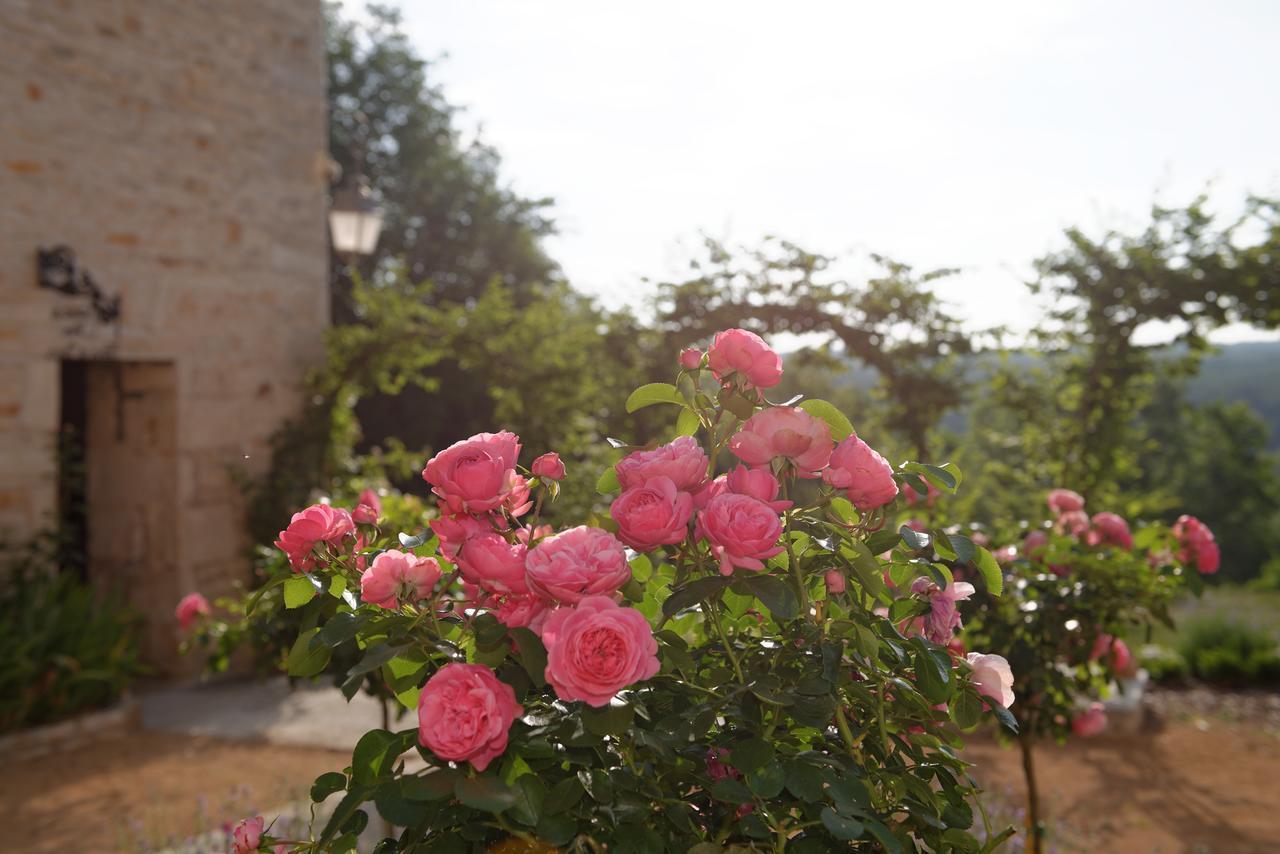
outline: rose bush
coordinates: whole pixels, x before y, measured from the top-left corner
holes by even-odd
[[[377,850],[482,851],[512,839],[582,851],[869,850],[991,851],[1014,830],[991,828],[975,810],[976,787],[958,756],[962,730],[991,719],[1014,728],[1015,671],[995,647],[963,655],[953,641],[962,622],[956,605],[970,595],[1000,596],[1004,578],[992,554],[963,534],[886,528],[905,486],[954,494],[961,476],[953,465],[890,464],[854,433],[848,418],[823,400],[773,404],[763,394],[781,379],[782,361],[761,339],[740,329],[716,335],[705,358],[695,350],[681,355],[677,382],[642,385],[626,402],[628,413],[654,404],[676,407],[670,440],[641,446],[611,440],[620,458],[598,478],[602,510],[578,525],[554,532],[539,519],[565,470],[548,451],[523,468],[521,441],[512,432],[482,433],[439,452],[422,471],[437,499],[437,515],[408,530],[395,530],[371,501],[350,512],[325,504],[301,510],[278,539],[286,561],[246,608],[282,608],[298,617],[285,665],[296,678],[332,672],[348,697],[373,681],[396,699],[417,726],[373,729],[360,740],[347,767],[320,776],[310,791],[315,802],[341,793],[340,801],[307,839],[279,840],[257,824],[260,850],[349,851],[374,813],[396,829]]]

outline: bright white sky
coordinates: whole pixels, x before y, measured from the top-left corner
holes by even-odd
[[[635,3],[505,0],[404,0],[407,30],[424,57],[441,57],[433,77],[504,157],[506,174],[523,194],[553,196],[562,233],[548,245],[574,284],[613,305],[643,301],[642,276],[679,275],[700,230],[740,243],[774,233],[826,254],[882,251],[918,267],[961,266],[966,274],[939,287],[960,313],[979,324],[1029,325],[1036,310],[1021,284],[1031,260],[1054,246],[1064,225],[1141,227],[1152,199],[1179,204],[1208,186],[1225,211],[1235,211],[1246,191],[1280,195],[1280,46],[1280,2],[1252,2],[882,2],[694,0]],[[1247,330],[1226,330],[1221,341],[1260,336]]]

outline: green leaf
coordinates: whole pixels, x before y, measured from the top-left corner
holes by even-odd
[[[358,614],[350,612],[341,612],[334,615],[313,638],[311,644],[334,647],[351,640],[371,618],[368,613]]]
[[[900,540],[900,534],[892,530],[881,530],[872,534],[866,539],[865,543],[869,551],[874,555],[880,555],[896,546]]]
[[[604,470],[598,479],[595,487],[598,494],[605,495],[612,494],[620,489],[620,485],[615,468],[611,466]]]
[[[904,524],[900,527],[898,532],[901,539],[908,548],[918,551],[927,548],[930,542],[928,535],[916,531]]]
[[[566,846],[577,834],[577,823],[572,817],[561,815],[544,815],[537,825],[535,832],[539,841],[556,846]]]
[[[322,844],[331,841],[343,826],[352,819],[359,809],[359,806],[367,800],[368,791],[365,787],[353,787],[337,806],[326,824],[319,841]]]
[[[591,733],[602,736],[611,735],[620,735],[626,731],[634,719],[635,713],[634,706],[627,704],[613,704],[600,708],[585,708],[582,713],[583,726]]]
[[[347,781],[344,774],[337,772],[326,772],[316,778],[310,791],[311,800],[315,803],[320,803],[333,794],[346,788]]]
[[[672,404],[683,405],[684,401],[675,386],[667,383],[650,383],[641,386],[631,393],[625,402],[625,408],[628,413],[633,413],[642,408],[657,404]]]
[[[917,646],[913,661],[916,673],[916,684],[920,691],[930,702],[935,704],[948,701],[950,695],[951,675],[950,659],[943,653],[935,653],[927,648],[919,638],[915,638],[912,645]]]
[[[797,596],[791,586],[777,577],[765,574],[759,574],[743,577],[741,586],[764,604],[778,621],[788,621],[796,618],[799,614],[799,604]]]
[[[712,784],[709,791],[714,799],[734,804],[748,803],[753,800],[751,792],[740,781],[730,778],[726,778],[717,781]]]
[[[999,597],[1003,590],[1003,575],[1000,567],[990,552],[985,548],[975,546],[976,552],[975,565],[982,576],[988,591],[991,595]]]
[[[577,804],[585,793],[583,786],[576,777],[568,777],[555,784],[548,793],[544,801],[543,809],[545,815],[552,815],[567,811]]]
[[[870,820],[866,823],[867,827],[880,843],[887,854],[899,854],[903,851],[901,843],[892,833],[887,826],[875,820]]]
[[[949,493],[954,493],[959,486],[959,469],[952,464],[948,463],[943,466],[937,466],[915,462],[911,462],[902,466],[902,470],[915,473],[922,476],[935,486]]]
[[[992,710],[996,717],[1004,727],[1014,734],[1019,733],[1019,727],[1016,719],[1008,709],[996,703],[991,703]]]
[[[310,643],[313,637],[320,631],[316,627],[299,634],[286,659],[285,665],[287,673],[292,676],[303,678],[314,676],[323,671],[330,659],[331,649],[322,645],[312,648]]]
[[[399,734],[376,728],[364,734],[358,742],[353,752],[351,769],[353,781],[365,785],[374,783],[377,779],[390,771],[396,760],[407,747],[405,739]]]
[[[530,826],[536,826],[542,817],[543,806],[547,793],[547,786],[535,774],[525,774],[517,779],[513,788],[515,796],[515,804],[510,810],[511,815],[520,823]]]
[[[865,827],[861,822],[842,816],[830,807],[824,807],[820,814],[821,821],[830,834],[837,839],[844,841],[851,841],[860,838],[865,831]]]
[[[318,587],[309,574],[304,573],[289,577],[284,583],[283,596],[286,609],[294,609],[306,604],[318,593]]]
[[[515,792],[495,776],[483,775],[475,777],[459,777],[455,784],[455,795],[462,804],[477,810],[496,814],[515,806],[517,799]]]
[[[981,720],[983,708],[982,701],[971,691],[966,690],[958,693],[951,703],[950,712],[952,718],[959,727],[967,730],[977,725]]]
[[[809,399],[800,403],[799,408],[820,419],[828,424],[833,439],[838,442],[853,434],[854,430],[849,420],[839,409],[829,402],[821,399]]]
[[[865,543],[859,540],[851,540],[845,544],[844,550],[854,552],[850,557],[850,564],[854,570],[863,588],[874,597],[879,595],[884,589],[883,571],[879,561]]]
[[[406,550],[411,550],[419,547],[425,544],[428,538],[426,533],[419,535],[410,535],[404,532],[398,532],[397,538],[402,548]]]
[[[344,576],[336,575],[332,577],[328,586],[328,594],[334,598],[341,599],[346,589],[347,584],[347,580]]]
[[[540,638],[528,628],[518,627],[510,630],[510,634],[517,647],[519,660],[521,664],[536,686],[541,687],[547,684],[545,674],[547,662],[547,652]]]
[[[781,764],[776,762],[772,762],[751,772],[746,775],[746,782],[749,789],[756,795],[765,799],[770,799],[778,796],[784,787],[786,780],[786,774]]]
[[[675,436],[692,436],[696,434],[701,424],[698,413],[694,410],[687,408],[683,408],[680,412],[677,418],[675,430]]]
[[[728,759],[729,763],[743,773],[748,773],[773,762],[775,758],[775,750],[770,742],[761,738],[752,738],[732,745]]]
[[[347,672],[348,678],[359,676],[373,671],[385,664],[407,649],[408,645],[393,646],[385,642],[369,647],[362,659]]]
[[[453,796],[456,782],[461,775],[459,771],[447,768],[434,768],[421,775],[401,778],[401,794],[409,800],[422,801],[439,800]]]
[[[976,546],[970,538],[962,535],[948,535],[946,537],[951,549],[956,553],[956,560],[962,563],[970,563],[976,556]]]
[[[731,582],[732,578],[718,575],[695,579],[672,593],[662,604],[662,612],[665,617],[670,617],[683,610],[711,597],[728,586]]]
[[[745,421],[751,417],[755,409],[755,404],[731,388],[724,387],[717,397],[722,406],[740,420]]]

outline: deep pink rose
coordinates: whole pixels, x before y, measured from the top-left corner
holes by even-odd
[[[693,498],[686,492],[678,491],[674,483],[667,477],[655,477],[644,485],[626,489],[611,504],[611,515],[618,525],[618,539],[637,551],[650,551],[658,546],[679,543],[687,537],[689,521],[693,511]]]
[[[1108,721],[1103,704],[1099,702],[1093,702],[1086,710],[1076,715],[1071,722],[1071,727],[1073,734],[1079,737],[1086,738],[1098,735],[1106,729]]]
[[[1128,523],[1117,514],[1109,512],[1099,512],[1092,517],[1092,527],[1087,536],[1087,542],[1091,545],[1110,544],[1126,550],[1133,548],[1133,540]]]
[[[262,816],[243,819],[235,826],[232,836],[232,854],[249,854],[258,850],[265,823]]]
[[[465,515],[445,516],[428,521],[429,525],[440,541],[440,552],[450,560],[455,561],[458,553],[469,539],[485,534],[494,532],[493,526],[477,518]]]
[[[911,633],[922,635],[932,642],[941,645],[947,645],[961,626],[961,618],[956,603],[970,598],[975,592],[974,586],[966,582],[954,582],[941,589],[928,577],[919,577],[913,582],[911,588],[912,593],[923,596],[928,600],[930,608],[929,612],[911,621]]]
[[[387,550],[378,555],[361,575],[361,600],[388,609],[395,609],[401,604],[413,604],[430,597],[434,587],[441,577],[441,569],[437,559],[430,557],[422,557],[396,550]]]
[[[824,581],[828,593],[833,595],[845,592],[846,588],[846,579],[844,574],[838,570],[834,569],[829,569],[824,574]]]
[[[1197,544],[1195,551],[1195,564],[1198,571],[1202,574],[1213,574],[1217,572],[1220,566],[1220,548],[1215,541],[1211,540]]]
[[[546,678],[561,700],[581,700],[595,707],[606,706],[618,691],[632,684],[649,679],[658,672],[657,644],[647,619],[636,609],[620,606],[605,596],[586,596],[575,607],[557,609],[548,616],[542,628],[542,638],[547,648]]]
[[[210,606],[206,598],[197,591],[186,595],[180,600],[175,609],[175,615],[183,631],[188,630],[200,618],[208,616],[211,612]]]
[[[529,591],[526,578],[526,560],[528,549],[523,543],[510,543],[500,534],[491,531],[468,538],[457,554],[456,563],[464,579],[479,586],[490,593],[500,595],[511,593],[523,594]]]
[[[1137,668],[1131,652],[1123,639],[1115,639],[1112,645],[1111,654],[1111,664],[1116,674],[1122,677],[1128,678],[1135,675]]]
[[[741,777],[741,773],[729,764],[731,753],[728,749],[712,747],[708,750],[704,759],[705,763],[707,776],[714,781],[731,778],[737,779]]]
[[[708,364],[715,378],[723,383],[735,376],[745,384],[757,388],[769,388],[779,384],[782,374],[782,361],[778,354],[755,333],[736,328],[718,332],[708,350]]]
[[[971,652],[966,655],[965,659],[972,669],[970,679],[980,694],[993,700],[1006,708],[1013,704],[1015,697],[1012,689],[1014,678],[1008,661],[1000,655]]]
[[[381,502],[375,491],[371,489],[364,489],[360,495],[356,505],[352,512],[352,519],[358,524],[376,524],[381,512]]]
[[[1098,661],[1110,651],[1114,637],[1107,633],[1100,633],[1096,639],[1089,656],[1089,661]]]
[[[776,477],[766,468],[752,468],[741,464],[725,475],[721,475],[713,480],[694,496],[694,507],[700,511],[716,496],[728,493],[747,495],[763,502],[780,514],[794,505],[792,501],[776,499],[782,487]]]
[[[690,436],[682,436],[670,443],[651,450],[633,452],[617,463],[615,469],[620,485],[624,489],[640,486],[657,477],[665,477],[671,480],[679,490],[693,493],[699,490],[707,480],[708,458],[696,440]]]
[[[510,725],[523,711],[511,686],[499,680],[488,667],[480,664],[447,663],[430,678],[422,689],[418,702],[419,742],[439,758],[457,762],[468,761],[481,773],[507,747]]]
[[[513,492],[518,490],[523,479],[518,476],[515,468],[520,449],[520,439],[509,431],[495,433],[481,433],[454,444],[437,454],[427,463],[421,476],[433,486],[433,492],[445,501],[452,513],[483,513],[498,509],[508,502]]]
[[[858,510],[866,512],[888,504],[897,496],[899,489],[893,478],[893,468],[882,456],[854,434],[839,442],[831,456],[829,467],[822,472],[823,480],[832,487],[844,490],[847,498]]]
[[[623,545],[609,532],[593,527],[577,526],[545,539],[527,553],[526,578],[530,590],[548,599],[573,604],[586,596],[615,593],[631,580],[631,570],[627,562]]]
[[[294,571],[308,572],[316,566],[313,551],[317,545],[323,543],[339,548],[343,539],[355,531],[355,523],[347,510],[320,503],[311,506],[293,515],[287,528],[280,532],[274,545],[286,554]]]
[[[833,450],[828,424],[799,408],[780,406],[767,408],[752,415],[729,442],[730,451],[749,466],[766,466],[779,456],[791,462],[801,477],[817,477],[819,471],[827,465]]]
[[[1083,497],[1074,491],[1062,488],[1052,489],[1048,494],[1047,502],[1051,512],[1058,514],[1083,510],[1085,503]]]
[[[679,358],[679,362],[682,368],[688,371],[693,371],[700,368],[703,356],[702,351],[695,347],[688,347],[681,351]]]
[[[548,452],[536,458],[531,465],[531,472],[536,476],[544,480],[559,481],[565,476],[565,466],[558,454],[554,452]]]
[[[784,548],[777,543],[782,533],[782,524],[777,513],[762,501],[745,495],[726,493],[712,499],[697,518],[697,536],[707,541],[719,563],[721,574],[730,575],[736,567],[754,570],[764,570],[763,561],[782,552]]]
[[[1204,575],[1216,573],[1220,565],[1220,549],[1211,530],[1195,516],[1183,515],[1176,520],[1171,532],[1178,540],[1182,547],[1178,554],[1178,559],[1184,563],[1194,563],[1197,570]]]

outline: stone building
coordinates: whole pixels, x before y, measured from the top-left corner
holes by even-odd
[[[321,356],[320,334],[327,324],[325,72],[320,0],[0,0],[0,427],[0,538],[12,539],[53,524],[63,495],[82,490],[85,510],[75,518],[88,554],[80,570],[93,581],[121,585],[148,620],[144,654],[162,673],[190,668],[176,659],[175,601],[188,590],[222,594],[250,573],[238,474],[253,475],[267,464],[267,438],[296,407],[300,379]],[[55,453],[60,434],[81,438],[83,479]],[[74,252],[75,271],[64,253],[38,254],[59,246]]]

